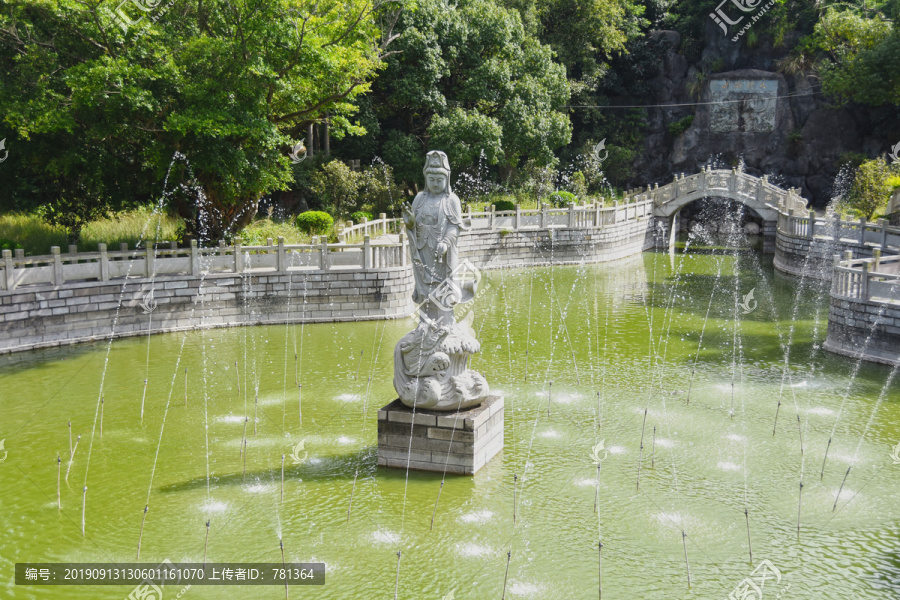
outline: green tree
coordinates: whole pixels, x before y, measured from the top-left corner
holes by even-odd
[[[563,67],[554,61],[551,49],[527,34],[517,11],[499,7],[488,0],[462,0],[451,10],[443,0],[421,0],[415,12],[404,12],[397,27],[401,34],[393,48],[399,52],[388,59],[389,66],[373,87],[380,101],[382,126],[398,131],[385,144],[384,154],[401,178],[414,177],[408,184],[412,187],[421,177],[421,157],[428,148],[439,147],[448,152],[456,172],[464,170],[484,151],[488,163],[499,167],[505,178],[528,158],[549,165],[553,160],[553,152],[569,142],[571,129],[567,116],[559,111],[568,99],[569,91]]]
[[[870,221],[875,214],[884,209],[887,202],[892,193],[893,189],[889,181],[891,174],[891,169],[883,157],[863,162],[856,171],[854,179],[845,201],[845,205]]]
[[[804,49],[806,53],[819,52],[825,55],[819,66],[825,92],[833,95],[843,102],[853,101],[876,106],[888,104],[900,105],[900,24],[877,9],[851,8],[829,8],[815,26],[815,32],[805,43]]]
[[[168,188],[179,190],[171,199],[192,233],[214,239],[238,231],[254,217],[260,196],[285,187],[293,179],[287,149],[302,136],[306,126],[330,112],[333,135],[362,132],[348,119],[355,109],[351,100],[366,91],[387,54],[399,8],[394,1],[375,6],[368,0],[173,0],[170,4],[144,3],[157,9],[145,14],[128,2],[120,7],[134,21],[127,25],[112,10],[117,4],[95,0],[11,0],[0,9],[0,110],[16,169],[2,169],[0,185],[12,191],[11,205],[50,204],[54,216],[77,233],[79,225],[98,211],[158,197],[176,150],[187,158],[176,163],[168,177]]]

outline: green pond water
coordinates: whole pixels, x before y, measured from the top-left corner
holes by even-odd
[[[15,586],[15,562],[135,562],[144,506],[150,506],[143,528],[141,562],[203,562],[207,519],[209,562],[281,562],[280,539],[288,562],[325,562],[325,586],[290,586],[290,598],[353,599],[402,599],[484,599],[505,598],[597,599],[600,569],[603,599],[727,598],[765,559],[780,573],[766,580],[762,598],[885,599],[900,598],[900,467],[890,456],[900,439],[900,389],[889,381],[890,369],[832,355],[820,348],[827,329],[828,296],[824,285],[775,274],[769,257],[753,252],[695,248],[687,255],[647,254],[618,263],[487,272],[474,311],[482,352],[470,361],[505,398],[505,448],[474,477],[448,476],[438,499],[442,475],[376,467],[376,411],[395,397],[391,382],[393,349],[413,320],[233,328],[141,337],[0,357],[0,434],[7,456],[0,466],[0,598],[125,599],[134,586]],[[283,598],[284,587],[193,586],[181,598]],[[591,448],[604,441],[599,483]],[[62,457],[61,511],[57,506],[57,453]],[[69,466],[69,420],[74,438],[81,437]],[[290,457],[301,440],[300,465]],[[240,454],[246,419],[246,456]],[[175,598],[179,590],[166,588],[164,598]],[[750,564],[747,516],[754,555]],[[286,454],[282,503],[281,465]]]

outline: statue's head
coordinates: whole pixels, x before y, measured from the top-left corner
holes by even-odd
[[[444,152],[435,150],[427,153],[424,170],[426,188],[433,194],[450,193],[450,170],[448,158]]]

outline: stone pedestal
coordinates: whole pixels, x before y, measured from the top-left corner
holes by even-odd
[[[378,411],[378,465],[396,468],[440,472],[463,474],[474,474],[497,454],[503,447],[504,403],[501,396],[489,396],[483,403],[476,407],[459,411],[440,411],[416,410],[406,407],[397,399]]]

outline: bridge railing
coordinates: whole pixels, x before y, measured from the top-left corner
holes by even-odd
[[[306,270],[353,269],[378,269],[407,266],[403,220],[382,218],[345,228],[338,236],[347,241],[362,234],[361,242],[328,244],[324,236],[308,244],[288,245],[279,237],[276,244],[270,237],[265,245],[245,246],[238,240],[231,247],[220,241],[219,246],[199,247],[195,241],[188,248],[178,248],[174,243],[168,248],[143,247],[130,249],[125,244],[117,251],[108,251],[106,244],[98,244],[98,252],[78,252],[77,247],[70,245],[68,253],[62,253],[59,247],[52,247],[50,255],[26,257],[21,250],[4,250],[0,262],[0,290],[10,291],[28,286],[61,286],[67,282],[108,281],[132,278],[152,278],[160,275],[183,276],[200,276],[207,274],[287,273]],[[559,228],[596,228],[649,217],[652,212],[652,201],[644,200],[639,202],[585,205],[562,208],[543,207],[531,210],[466,212],[463,216],[464,223],[473,229],[490,231]],[[370,234],[382,236],[395,232],[399,241],[374,242]]]
[[[359,244],[327,244],[326,239],[310,244],[288,245],[280,237],[276,245],[270,238],[264,246],[243,246],[238,239],[233,246],[199,247],[194,241],[189,248],[137,248],[130,250],[108,251],[105,244],[100,244],[97,252],[83,253],[71,246],[68,254],[61,253],[59,247],[53,247],[49,256],[26,257],[18,250],[14,256],[4,249],[0,263],[0,289],[9,291],[26,286],[61,286],[66,283],[93,281],[109,281],[133,278],[150,278],[162,275],[187,276],[200,276],[211,273],[222,274],[248,274],[287,273],[307,270],[360,269],[367,270],[406,266],[406,237],[400,234],[400,241],[393,243],[373,243],[368,236]]]
[[[807,202],[799,194],[797,189],[783,189],[768,182],[767,176],[756,177],[735,169],[713,169],[703,168],[700,173],[687,176],[683,174],[676,175],[671,183],[660,186],[656,184],[645,189],[637,189],[626,191],[626,198],[643,197],[651,199],[656,207],[681,197],[699,192],[708,192],[712,195],[724,193],[741,196],[785,210],[792,209],[799,211],[807,209]]]
[[[799,215],[794,214],[794,209],[779,212],[777,228],[780,233],[793,237],[822,240],[828,240],[838,243],[877,247],[884,252],[900,249],[900,227],[890,226],[887,220],[879,219],[874,222],[870,222],[863,218],[856,221],[844,218],[840,213],[832,213],[824,217],[819,217],[811,210]]]
[[[872,258],[862,258],[852,259],[852,251],[846,251],[843,258],[839,255],[835,255],[831,293],[832,297],[860,301],[900,304],[900,255],[883,256],[880,249],[874,249]]]

